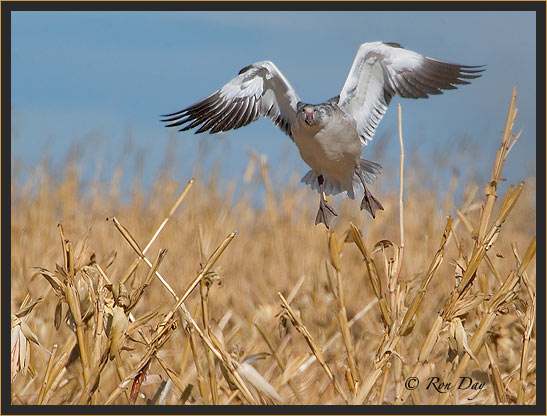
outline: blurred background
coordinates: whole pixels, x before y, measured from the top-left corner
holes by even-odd
[[[121,190],[138,181],[146,190],[161,171],[184,183],[199,169],[205,177],[216,168],[222,180],[240,179],[249,163],[248,150],[267,156],[274,187],[283,186],[291,177],[298,181],[309,169],[300,158],[295,145],[266,118],[241,129],[217,135],[184,133],[162,127],[159,115],[177,111],[209,95],[234,77],[242,67],[260,60],[272,60],[287,77],[304,102],[319,103],[339,93],[360,44],[378,40],[398,42],[407,48],[437,59],[469,65],[486,65],[484,76],[461,88],[424,100],[394,98],[372,141],[363,151],[363,156],[384,165],[384,175],[398,175],[397,102],[402,104],[405,148],[409,169],[417,163],[432,175],[424,179],[424,186],[437,186],[453,175],[482,184],[488,180],[504,123],[512,86],[517,86],[519,114],[515,131],[524,128],[523,135],[507,161],[505,173],[513,183],[535,175],[536,25],[534,12],[208,12],[16,12],[12,13],[12,176],[23,182],[38,173],[36,166],[46,164],[53,170],[75,160],[84,187],[92,178],[110,184],[116,168],[122,168]],[[260,190],[255,202],[261,204]]]

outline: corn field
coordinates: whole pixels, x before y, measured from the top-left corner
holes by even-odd
[[[450,184],[441,192],[422,187],[400,160],[402,188],[378,196],[386,209],[373,220],[348,201],[340,202],[339,217],[334,227],[314,226],[316,195],[299,184],[272,190],[267,162],[251,158],[248,174],[264,183],[266,191],[264,205],[258,208],[247,198],[233,199],[233,187],[220,189],[218,177],[177,182],[160,176],[148,193],[135,191],[127,202],[120,198],[119,183],[95,184],[84,195],[75,165],[67,163],[62,181],[55,181],[51,172],[43,172],[35,192],[30,184],[12,181],[11,221],[11,404],[100,404],[175,405],[280,404],[292,405],[477,404],[536,404],[536,296],[535,177],[510,185],[505,193],[499,193],[504,163],[521,134],[512,130],[517,114],[514,90],[491,176],[486,184],[465,184],[462,203],[455,205]]]

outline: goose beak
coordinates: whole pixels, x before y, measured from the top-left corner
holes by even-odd
[[[311,125],[313,123],[314,117],[314,110],[312,109],[306,109],[305,112],[305,122],[309,125]]]

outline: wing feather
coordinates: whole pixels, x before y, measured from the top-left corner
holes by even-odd
[[[287,80],[275,65],[270,61],[261,61],[248,66],[242,69],[237,76],[221,88],[204,99],[177,112],[165,115],[162,121],[167,123],[166,127],[180,127],[180,132],[200,126],[196,133],[201,133],[207,131],[214,133],[240,128],[256,120],[261,116],[269,117],[282,131],[291,136],[291,126],[296,116],[296,108],[299,98],[295,91]]]
[[[366,144],[373,136],[376,128],[385,113],[392,98],[395,94],[408,98],[426,98],[432,94],[442,94],[442,90],[457,89],[456,85],[470,84],[468,80],[480,77],[484,67],[454,64],[433,59],[405,49],[398,44],[379,42],[363,43],[358,51],[345,83],[340,94],[338,105],[355,118],[362,143]]]

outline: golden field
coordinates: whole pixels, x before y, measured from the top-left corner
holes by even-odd
[[[68,163],[61,180],[45,169],[37,184],[12,182],[11,266],[12,352],[12,404],[520,404],[536,404],[535,181],[533,177],[499,192],[503,161],[519,133],[510,130],[516,113],[511,108],[489,184],[449,183],[438,191],[420,185],[421,171],[405,166],[403,204],[397,188],[386,194],[371,189],[385,207],[374,220],[358,209],[358,201],[335,199],[339,215],[330,230],[313,225],[319,197],[301,184],[290,183],[283,189],[272,189],[267,164],[253,158],[243,185],[248,192],[234,199],[234,185],[222,188],[216,175],[204,180],[198,175],[188,185],[160,175],[147,193],[135,187],[128,201],[120,197],[119,183],[93,183],[84,194],[76,165]],[[251,202],[255,180],[263,181],[267,194],[262,208]],[[457,187],[464,189],[462,202],[456,205],[452,197]],[[403,228],[398,220],[402,208],[404,216]]]

